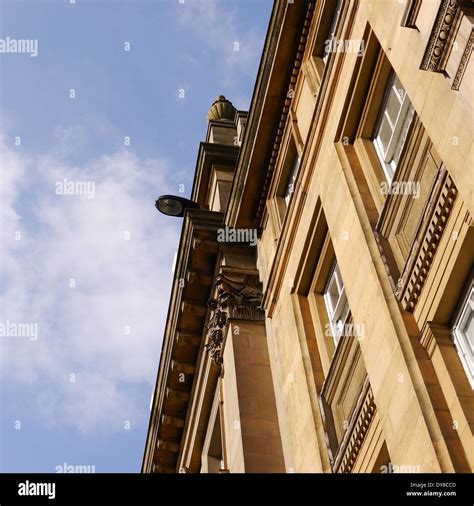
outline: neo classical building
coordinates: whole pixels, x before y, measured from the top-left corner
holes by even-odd
[[[457,0],[293,0],[274,3],[249,113],[236,110],[222,95],[210,108],[206,140],[199,145],[192,197],[199,207],[185,212],[143,463],[142,472],[228,473],[251,472],[472,472],[474,465],[474,431],[473,138],[473,2]]]

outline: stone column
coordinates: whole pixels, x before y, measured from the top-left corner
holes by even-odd
[[[225,442],[227,459],[226,466],[231,472],[284,472],[285,470],[266,335],[264,319],[264,312],[260,309],[261,297],[261,285],[256,274],[249,274],[249,270],[233,269],[224,266],[216,281],[216,296],[208,301],[213,312],[208,325],[208,350],[213,359],[220,368],[222,383]]]

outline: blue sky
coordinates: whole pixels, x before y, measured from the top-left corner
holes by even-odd
[[[0,39],[37,39],[39,55],[0,53],[0,260],[0,324],[9,329],[0,338],[0,470],[4,472],[54,472],[61,464],[94,466],[96,472],[134,472],[140,469],[171,284],[173,262],[182,221],[159,215],[152,204],[158,194],[177,193],[181,183],[189,197],[198,144],[205,137],[207,108],[222,93],[240,109],[248,109],[271,9],[271,0],[75,0],[0,0]],[[57,192],[67,182],[88,184],[74,187],[73,195]],[[30,333],[20,338],[14,334],[21,324],[29,324]]]

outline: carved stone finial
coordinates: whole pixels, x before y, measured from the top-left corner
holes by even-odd
[[[236,113],[236,109],[231,102],[222,95],[219,95],[213,103],[210,108],[208,112],[208,120],[229,120],[233,121]]]

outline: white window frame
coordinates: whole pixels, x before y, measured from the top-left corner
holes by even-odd
[[[467,291],[462,299],[452,330],[452,335],[453,341],[472,389],[474,389],[474,335],[468,335],[466,331],[468,322],[474,315],[474,279],[472,277]]]
[[[407,134],[414,115],[414,109],[410,101],[406,92],[396,74],[393,71],[387,86],[383,103],[381,107],[373,141],[378,156],[385,174],[387,182],[391,185],[399,160],[395,157],[400,155],[406,140]],[[399,103],[398,113],[394,123],[391,122],[390,116],[387,110],[391,97],[396,97]],[[391,133],[388,144],[385,146],[380,136],[382,124],[385,119],[390,127]]]
[[[332,269],[332,271],[325,288],[324,295],[323,295],[327,311],[332,334],[336,347],[341,337],[344,333],[344,326],[348,319],[350,311],[345,289],[337,262],[336,262]],[[335,285],[338,293],[338,300],[334,306],[330,294],[330,289],[331,285]]]

